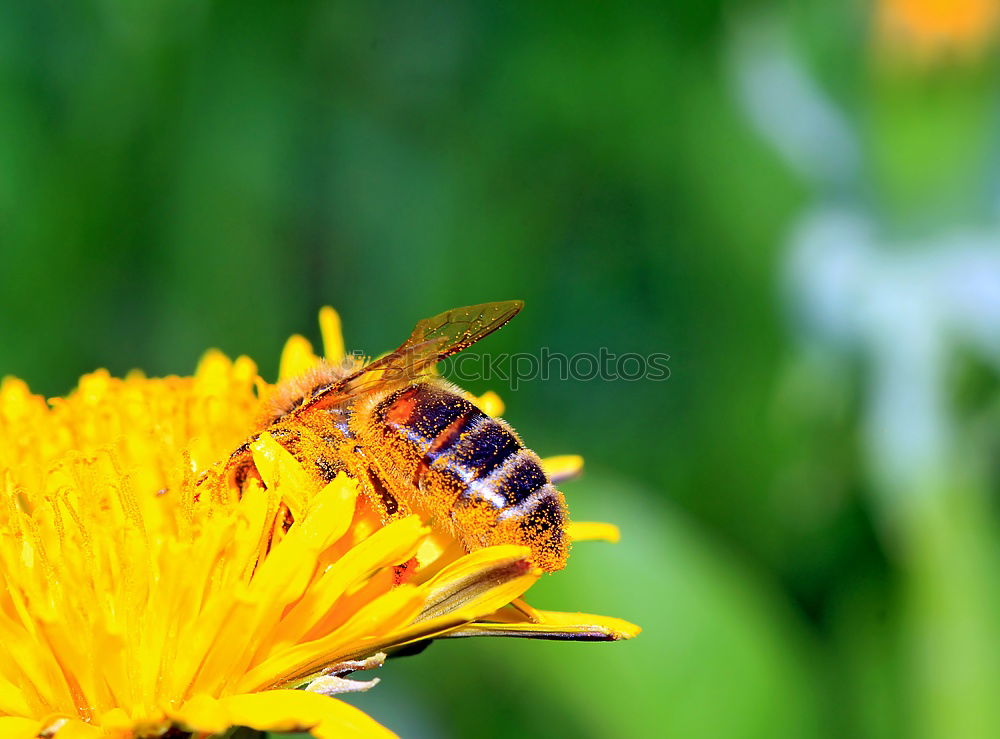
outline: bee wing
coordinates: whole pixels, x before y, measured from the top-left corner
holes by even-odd
[[[418,322],[407,340],[396,350],[373,361],[354,373],[324,388],[319,388],[304,406],[309,408],[328,407],[339,404],[357,395],[371,391],[382,385],[413,379],[427,371],[437,362],[470,346],[505,325],[522,309],[523,300],[493,302],[453,309]]]

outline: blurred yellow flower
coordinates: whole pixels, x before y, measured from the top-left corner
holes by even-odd
[[[212,735],[235,725],[274,731],[310,731],[315,737],[391,735],[383,726],[331,695],[370,688],[376,681],[350,680],[345,675],[379,666],[394,649],[430,638],[483,635],[599,640],[630,638],[638,628],[610,617],[536,611],[519,598],[540,576],[523,547],[503,546],[467,552],[413,516],[382,525],[353,481],[343,475],[321,487],[266,433],[251,448],[265,485],[250,483],[241,496],[217,487],[196,495],[197,477],[242,441],[252,427],[258,394],[269,390],[248,358],[232,361],[215,351],[207,353],[192,377],[147,378],[137,372],[118,380],[102,370],[83,377],[71,395],[46,402],[18,379],[4,379],[0,395],[0,737],[156,737],[170,729]],[[293,336],[282,355],[282,374],[293,373],[315,359],[306,340]],[[320,319],[329,358],[343,353],[337,315],[325,308]],[[583,523],[569,529],[574,539],[616,539],[614,526]],[[551,460],[552,471],[566,475],[580,466],[579,457],[562,457]],[[301,508],[292,527],[285,527],[280,505],[293,498]],[[502,408],[494,395],[484,404]]]
[[[995,36],[1000,5],[996,0],[882,0],[877,4],[876,17],[879,39],[885,48],[925,61],[951,54],[962,57],[974,56],[983,50]]]

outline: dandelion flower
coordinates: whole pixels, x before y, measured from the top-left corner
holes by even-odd
[[[639,629],[614,618],[537,611],[520,598],[541,575],[522,546],[496,546],[469,552],[413,515],[383,525],[352,479],[342,474],[321,486],[266,432],[255,439],[251,451],[262,481],[250,481],[239,494],[217,489],[199,495],[197,479],[249,436],[260,395],[270,390],[248,358],[231,359],[211,350],[191,377],[148,378],[137,372],[119,380],[103,370],[84,376],[70,396],[45,401],[19,379],[6,378],[0,389],[0,736],[16,738],[156,737],[171,732],[211,735],[239,726],[276,731],[308,731],[315,737],[392,735],[382,725],[333,695],[370,688],[378,681],[350,679],[348,675],[378,667],[395,649],[428,639],[488,635],[590,640],[627,639]],[[306,340],[293,336],[282,355],[281,375],[295,374],[317,360]],[[344,352],[337,315],[325,308],[320,319],[328,359],[338,360]],[[616,539],[617,531],[609,525],[577,523],[569,531],[571,539]],[[579,470],[579,457],[550,459],[550,472],[565,476]],[[290,527],[280,512],[291,503],[298,513]],[[482,403],[495,411],[501,402],[492,395]]]
[[[955,57],[977,57],[995,40],[999,12],[996,0],[881,0],[875,6],[875,17],[878,39],[884,47],[924,61]]]

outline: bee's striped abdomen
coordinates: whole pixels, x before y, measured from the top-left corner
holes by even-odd
[[[412,476],[413,487],[420,493],[420,505],[439,517],[447,517],[468,547],[505,543],[520,544],[531,547],[537,563],[546,570],[558,569],[564,565],[567,545],[565,537],[566,512],[562,496],[549,481],[536,455],[525,447],[505,422],[489,417],[462,396],[434,383],[419,383],[388,395],[375,406],[373,416],[396,441],[407,451],[393,464]]]

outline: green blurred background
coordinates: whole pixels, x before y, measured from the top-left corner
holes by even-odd
[[[188,374],[208,346],[251,356],[273,378],[283,340],[295,331],[317,339],[316,310],[332,303],[343,315],[349,347],[377,353],[397,345],[417,319],[457,305],[519,297],[525,312],[480,351],[670,353],[668,382],[529,381],[505,396],[508,418],[540,454],[581,452],[589,464],[584,478],[564,486],[576,519],[618,522],[624,541],[578,545],[566,572],[545,579],[531,594],[538,607],[610,613],[643,625],[641,637],[619,644],[455,640],[385,666],[377,690],[349,699],[404,736],[768,737],[1000,737],[1000,548],[996,504],[1000,427],[997,196],[995,5],[988,0],[800,3],[691,1],[613,8],[607,3],[254,2],[33,0],[0,4],[0,373],[22,376],[39,392],[61,395],[91,368]]]

